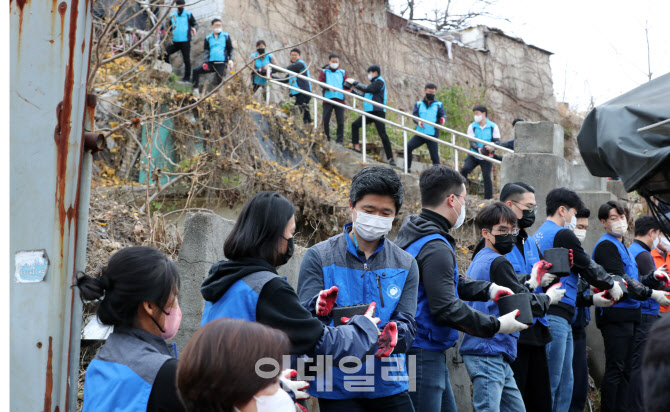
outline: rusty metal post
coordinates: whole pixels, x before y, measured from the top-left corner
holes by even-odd
[[[90,184],[91,155],[84,152],[83,143],[84,133],[94,131],[85,121],[87,112],[86,83],[90,59],[91,1],[59,0],[49,4],[33,3],[29,0],[10,0],[10,220],[10,392],[10,410],[33,411],[67,411],[76,410],[82,306],[77,292],[72,287],[77,271],[84,270]],[[37,26],[47,41],[34,42],[32,36]]]

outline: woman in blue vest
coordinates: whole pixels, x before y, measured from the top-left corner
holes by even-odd
[[[250,57],[255,60],[252,74],[253,92],[254,93],[261,87],[267,87],[268,64],[278,65],[277,61],[272,53],[266,53],[266,44],[264,40],[258,40],[256,44],[256,52],[252,53]]]
[[[628,226],[624,208],[617,201],[608,201],[599,208],[598,217],[606,232],[595,245],[592,259],[611,274],[621,276],[627,284],[628,296],[609,308],[596,309],[596,325],[601,331],[605,346],[606,365],[601,387],[601,407],[603,411],[628,411],[628,387],[631,370],[635,331],[641,319],[640,301],[645,301],[650,298],[663,305],[670,304],[670,301],[662,291],[654,290],[646,285],[654,286],[654,270],[640,279],[636,262],[631,256],[623,242]]]
[[[290,355],[331,355],[335,362],[345,356],[363,357],[376,345],[378,334],[376,323],[379,319],[361,315],[354,316],[348,324],[337,328],[326,326],[301,305],[295,292],[287,280],[277,274],[277,267],[286,264],[294,252],[295,208],[287,199],[275,192],[266,191],[257,194],[246,203],[224,245],[224,253],[227,259],[214,264],[201,288],[201,292],[206,302],[201,325],[222,317],[226,317],[258,322],[285,332],[288,336],[291,344]]]
[[[137,246],[123,249],[113,255],[99,277],[95,278],[84,275],[78,278],[76,286],[80,291],[82,299],[86,301],[100,300],[96,315],[102,324],[113,326],[115,330],[107,339],[87,368],[85,382],[83,411],[183,411],[175,386],[177,363],[175,350],[165,342],[176,335],[181,321],[181,312],[177,298],[180,282],[175,263],[157,250],[149,247]]]
[[[412,115],[419,117],[424,120],[434,123],[444,124],[446,120],[446,114],[443,105],[440,101],[435,99],[435,95],[437,88],[436,84],[428,83],[425,87],[425,97],[421,100],[416,102]],[[438,143],[417,135],[414,135],[407,144],[408,157],[407,155],[408,162],[407,167],[408,173],[411,172],[412,152],[425,143],[428,148],[433,166],[440,163]],[[432,126],[424,124],[422,121],[417,123],[416,131],[439,139],[439,130]]]

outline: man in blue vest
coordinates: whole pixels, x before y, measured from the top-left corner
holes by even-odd
[[[309,393],[319,398],[319,407],[322,412],[375,410],[404,412],[413,410],[408,392],[409,380],[404,355],[411,346],[416,334],[415,319],[419,274],[417,263],[411,255],[386,239],[404,199],[404,189],[400,179],[393,169],[382,167],[366,167],[356,174],[352,180],[349,201],[353,222],[345,225],[342,233],[308,249],[301,264],[298,286],[298,294],[301,302],[316,315],[316,304],[322,291],[338,286],[336,307],[376,303],[376,317],[381,318],[379,344],[375,357],[367,356],[362,363],[357,359],[341,362],[323,375],[326,381],[321,389],[318,384],[310,386]],[[318,318],[327,324],[333,324],[333,314]]]
[[[204,41],[203,64],[193,70],[193,93],[197,98],[199,95],[199,77],[201,74],[214,72],[216,76],[216,80],[213,85],[214,88],[220,84],[225,74],[226,62],[231,71],[233,67],[233,53],[234,51],[231,39],[229,34],[222,31],[222,22],[219,18],[212,19],[212,33],[206,36]]]
[[[192,13],[184,9],[185,0],[176,0],[177,11],[171,14],[168,21],[169,28],[168,31],[172,29],[172,44],[167,46],[165,54],[163,54],[163,60],[169,63],[169,56],[178,51],[181,52],[184,63],[185,70],[183,79],[184,83],[190,81],[191,71],[190,50],[192,37],[196,35],[198,25]]]
[[[414,107],[413,115],[425,120],[442,125],[446,122],[446,115],[443,104],[435,98],[437,86],[431,82],[425,85],[425,95],[424,99],[417,101]],[[407,145],[407,149],[408,153],[407,157],[408,161],[407,170],[411,173],[412,152],[423,144],[427,145],[433,166],[440,164],[438,143],[424,138],[415,134]],[[417,124],[416,131],[439,139],[440,130],[434,127],[415,120]]]
[[[386,105],[388,94],[387,85],[385,81],[381,76],[381,68],[377,65],[373,65],[368,68],[368,79],[372,82],[368,85],[364,85],[351,78],[347,79],[346,82],[351,84],[354,88],[358,89],[365,98]],[[393,155],[391,144],[385,129],[385,123],[374,118],[385,118],[386,109],[374,105],[370,103],[364,102],[363,107],[366,114],[366,125],[370,122],[374,123],[384,148],[388,161],[391,166],[396,166]],[[355,150],[360,151],[359,137],[363,116],[361,116],[352,123],[352,142]]]
[[[295,106],[298,107],[303,117],[303,123],[306,124],[312,123],[312,120],[309,108],[309,104],[311,97],[298,91],[290,90],[289,95],[295,98]],[[290,61],[291,63],[286,69],[294,73],[296,73],[306,77],[310,77],[310,73],[305,62],[301,59],[301,51],[297,48],[293,48],[290,53]],[[312,92],[312,87],[309,81],[294,76],[288,75],[287,77],[289,85],[309,92]]]
[[[547,317],[552,339],[546,346],[546,350],[550,380],[553,411],[568,411],[571,402],[573,383],[572,361],[573,357],[573,341],[571,324],[575,312],[579,275],[591,285],[607,292],[616,302],[624,295],[621,287],[603,267],[592,261],[590,256],[585,252],[573,231],[576,226],[578,211],[584,208],[584,204],[576,192],[565,188],[557,188],[550,191],[546,198],[546,209],[547,219],[536,232],[534,237],[542,253],[551,248],[563,248],[572,250],[572,263],[570,275],[559,278],[567,292],[559,304],[550,306]]]
[[[350,84],[345,82],[348,78],[346,71],[340,67],[339,55],[331,53],[329,57],[329,63],[320,70],[318,81],[325,83],[337,89],[351,89]],[[335,113],[337,126],[336,139],[336,143],[343,144],[344,128],[344,108],[336,106],[324,101],[322,119],[324,127],[324,133],[330,142],[330,121],[333,110]],[[324,97],[333,101],[344,104],[345,102],[345,95],[339,91],[324,88]]]
[[[412,215],[405,219],[395,243],[416,258],[420,276],[416,319],[417,323],[417,335],[412,347],[408,352],[408,367],[413,355],[417,372],[409,377],[411,381],[416,381],[416,392],[409,392],[416,412],[429,411],[457,411],[446,363],[446,350],[456,345],[460,331],[479,337],[490,338],[496,333],[514,333],[528,327],[515,320],[514,312],[498,317],[480,312],[470,307],[463,300],[489,301],[505,294],[513,294],[512,290],[487,281],[474,281],[458,274],[455,239],[449,234],[449,229],[456,229],[462,225],[465,219],[467,201],[466,197],[465,180],[456,170],[443,165],[435,165],[421,172],[419,184],[423,209],[419,215]]]
[[[605,370],[601,386],[601,410],[606,411],[628,411],[629,385],[633,354],[635,332],[641,320],[640,302],[651,298],[660,304],[667,305],[670,301],[664,292],[652,288],[658,284],[655,278],[655,268],[641,277],[636,262],[623,243],[623,238],[627,231],[628,225],[624,208],[617,201],[608,201],[599,208],[598,217],[606,232],[596,244],[593,253],[593,260],[602,266],[611,274],[622,277],[627,284],[627,296],[612,307],[596,310],[596,325],[601,331],[604,340],[606,361]]]
[[[467,132],[468,135],[488,142],[499,143],[501,137],[499,127],[487,118],[487,108],[483,105],[478,105],[473,108],[474,118],[474,122],[469,125]],[[479,165],[481,169],[484,183],[485,199],[491,199],[493,196],[493,187],[491,175],[492,167],[492,163],[469,154],[464,161],[461,173],[467,180],[469,174]],[[482,144],[478,142],[470,141],[471,151],[492,157],[495,149],[491,146]]]

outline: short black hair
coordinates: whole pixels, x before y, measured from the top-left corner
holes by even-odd
[[[368,73],[373,72],[377,72],[379,76],[380,74],[381,76],[381,70],[380,66],[375,64],[368,67],[367,71]]]
[[[185,0],[176,0],[176,5],[185,5]]]
[[[643,397],[645,405],[645,411],[650,412],[663,412],[667,411],[670,398],[668,391],[670,384],[670,362],[668,342],[670,338],[670,317],[663,317],[656,322],[652,326],[648,336],[643,358],[641,371],[642,379]]]
[[[512,123],[513,128],[514,127],[516,123],[521,122],[525,122],[525,120],[521,118],[515,118]]]
[[[392,197],[396,208],[396,215],[398,214],[403,203],[405,190],[400,178],[392,168],[379,166],[368,166],[361,170],[353,177],[351,185],[349,198],[353,206],[367,194],[387,195]]]
[[[214,18],[213,20],[212,18],[211,25],[212,25],[217,22],[221,22],[223,21],[219,18]]]
[[[262,44],[265,46],[267,45],[265,41],[263,40],[258,40],[256,43],[256,47],[257,47]]]
[[[83,274],[77,277],[75,286],[79,289],[82,300],[91,301],[101,299],[96,312],[101,323],[106,325],[121,326],[133,326],[139,305],[143,302],[153,302],[165,311],[166,306],[171,295],[178,292],[180,287],[180,279],[175,263],[157,249],[146,246],[134,246],[122,249],[112,255],[106,265],[102,270],[102,274],[96,278]]]
[[[293,50],[292,48],[290,52],[292,53],[293,52],[299,53],[297,54],[301,55],[301,50],[298,48],[293,48]]]
[[[642,216],[635,221],[635,227],[634,232],[635,236],[644,236],[648,234],[650,230],[661,230],[661,226],[660,222],[651,216]]]
[[[529,185],[522,182],[515,182],[513,183],[507,183],[502,189],[500,195],[500,201],[505,202],[509,200],[514,201],[519,201],[524,193],[536,193],[533,187]]]
[[[473,112],[476,111],[480,111],[480,112],[488,114],[487,109],[487,107],[483,105],[477,105],[473,108]]]
[[[466,182],[465,178],[457,171],[445,165],[433,165],[423,171],[420,175],[419,187],[420,188],[422,207],[435,207],[441,204],[446,198],[452,194],[459,195],[461,189]]]
[[[546,195],[546,212],[547,216],[551,216],[555,214],[558,209],[562,206],[564,206],[569,209],[573,208],[578,211],[584,208],[584,205],[581,199],[577,193],[569,189],[563,187],[553,189]]]
[[[335,53],[331,53],[329,56],[328,60],[329,58],[329,60],[333,58],[338,58],[339,60],[340,56],[339,55]]]
[[[582,218],[589,218],[591,213],[589,209],[585,207],[584,207],[577,212],[576,217],[577,219]]]
[[[437,86],[433,83],[427,83],[424,88],[424,90],[429,89],[437,89]]]
[[[598,213],[598,220],[608,220],[610,210],[615,209],[619,215],[625,215],[626,213],[624,208],[621,204],[616,201],[611,200],[599,206]]]
[[[501,222],[508,223],[512,226],[517,226],[518,220],[513,210],[505,204],[501,202],[497,202],[485,207],[477,214],[475,222],[480,231],[485,228],[491,230],[493,226]]]
[[[264,260],[273,266],[279,266],[280,259],[279,242],[283,236],[288,223],[295,213],[295,206],[288,201],[284,196],[272,191],[264,191],[253,196],[244,206],[233,228],[224,244],[224,254],[228,260],[239,260],[245,258],[255,258]]]

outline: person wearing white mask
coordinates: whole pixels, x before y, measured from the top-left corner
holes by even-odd
[[[213,32],[205,37],[203,49],[203,64],[193,70],[193,93],[195,97],[199,97],[199,79],[200,75],[208,73],[215,73],[215,80],[211,87],[217,87],[225,76],[226,66],[231,72],[233,68],[234,50],[229,33],[223,31],[222,26],[222,21],[218,18],[214,18],[211,23]]]
[[[488,110],[486,106],[482,105],[478,105],[473,108],[473,113],[474,121],[468,126],[467,135],[483,140],[494,143],[500,143],[501,137],[500,130],[497,124],[488,119]],[[469,174],[478,166],[480,165],[484,183],[485,195],[485,199],[491,199],[493,196],[493,185],[491,176],[492,168],[492,163],[469,154],[464,161],[461,173],[467,180]],[[476,152],[490,157],[494,157],[494,147],[477,142],[470,141],[471,151]]]
[[[328,64],[324,65],[319,73],[318,81],[330,85],[334,89],[323,88],[324,97],[335,102],[344,104],[346,100],[345,96],[340,90],[351,91],[351,85],[345,81],[349,78],[346,71],[340,67],[340,59],[338,54],[330,53]],[[330,142],[330,122],[333,110],[335,113],[337,126],[336,137],[336,143],[342,145],[344,136],[344,108],[324,101],[322,118],[325,136]]]
[[[340,364],[334,364],[325,386],[311,385],[307,392],[319,398],[319,407],[322,412],[349,410],[413,411],[408,391],[409,386],[405,364],[405,354],[414,341],[417,329],[415,318],[419,277],[419,269],[413,257],[386,238],[403,203],[405,191],[399,176],[392,168],[372,166],[361,170],[353,177],[349,195],[349,206],[353,222],[345,224],[343,232],[308,249],[301,263],[298,285],[298,294],[301,302],[316,316],[321,312],[322,300],[331,300],[323,291],[330,291],[334,287],[339,288],[334,305],[338,307],[375,303],[380,333],[375,356],[367,356],[359,369]],[[332,312],[319,318],[325,323],[333,324]],[[366,378],[370,384],[351,385],[351,381],[361,382]],[[393,368],[391,376],[382,370]]]
[[[634,349],[634,337],[641,320],[641,302],[651,298],[660,304],[666,305],[670,303],[665,293],[654,289],[652,283],[657,283],[656,276],[653,271],[643,278],[640,277],[637,263],[624,244],[624,237],[628,229],[626,213],[622,205],[615,201],[608,201],[599,207],[598,218],[606,232],[596,244],[593,253],[593,260],[604,268],[609,273],[622,277],[627,284],[627,296],[611,307],[596,310],[596,325],[601,331],[605,346],[606,365],[601,388],[602,410],[607,411],[628,411],[630,398],[629,385]],[[667,279],[667,275],[662,277],[659,273],[658,277]]]
[[[415,356],[414,375],[410,375],[410,380],[416,380],[416,392],[410,392],[415,411],[457,411],[446,364],[446,350],[455,346],[459,336],[459,331],[483,338],[491,338],[497,333],[512,334],[528,327],[515,320],[514,313],[502,314],[498,316],[483,313],[469,306],[465,301],[490,301],[507,294],[513,294],[512,290],[489,281],[475,280],[459,275],[456,256],[456,243],[449,231],[461,227],[465,220],[468,201],[466,197],[465,179],[455,170],[443,165],[435,165],[421,172],[419,185],[421,194],[422,209],[420,214],[408,216],[403,223],[395,243],[416,258],[420,275],[417,309],[417,336],[407,355]]]

